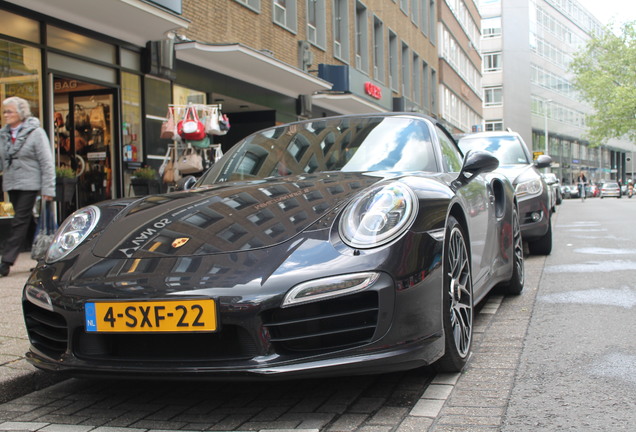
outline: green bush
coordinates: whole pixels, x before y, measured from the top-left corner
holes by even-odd
[[[154,168],[150,167],[143,167],[137,169],[133,172],[133,176],[136,178],[141,179],[147,179],[151,180],[158,179],[158,173]]]
[[[59,178],[74,178],[75,176],[75,172],[72,168],[68,167],[56,167],[56,177]]]

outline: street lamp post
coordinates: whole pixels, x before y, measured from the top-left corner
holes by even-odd
[[[552,102],[552,100],[550,99],[546,99],[543,101],[544,115],[544,131],[545,137],[546,153],[549,157],[549,142],[548,121],[548,104]]]

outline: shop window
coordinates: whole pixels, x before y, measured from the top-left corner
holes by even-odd
[[[175,105],[200,104],[206,104],[206,94],[203,92],[191,89],[177,85],[173,85],[173,100]]]
[[[141,77],[134,74],[122,72],[121,76],[122,118],[123,158],[124,162],[138,162],[143,161],[142,147],[141,144],[143,142],[141,122],[142,115],[141,110]]]
[[[47,28],[47,41],[49,46],[78,55],[105,62],[114,64],[116,61],[116,47],[112,45],[69,31],[50,25]]]
[[[37,21],[26,18],[3,10],[0,14],[0,33],[34,43],[40,43],[39,23]]]
[[[29,101],[31,110],[33,114],[41,119],[42,117],[41,104],[41,57],[40,50],[35,48],[24,45],[3,40],[0,40],[0,97],[3,101],[6,97],[13,96],[17,96],[25,99]]]

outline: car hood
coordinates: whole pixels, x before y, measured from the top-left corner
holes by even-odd
[[[356,194],[387,177],[357,173],[331,173],[318,175],[308,175],[247,182],[223,183],[210,187],[184,192],[150,196],[133,202],[116,215],[91,242],[93,255],[105,258],[145,258],[161,256],[191,256],[252,250],[276,245],[288,240],[309,228],[322,218],[323,222],[312,229],[329,228],[339,208]]]
[[[497,168],[496,172],[500,173],[509,179],[514,186],[518,185],[517,184],[517,179],[524,173],[529,170],[535,170],[534,165],[518,165],[501,165]]]

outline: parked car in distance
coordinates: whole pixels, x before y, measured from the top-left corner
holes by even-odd
[[[619,184],[616,182],[604,182],[600,189],[600,198],[611,197],[621,198],[621,190]]]
[[[61,225],[44,261],[39,262],[25,285],[22,304],[30,344],[29,361],[40,369],[79,376],[237,380],[275,379],[380,373],[432,365],[439,370],[460,372],[470,355],[476,306],[497,285],[510,294],[521,294],[524,281],[523,244],[514,189],[507,177],[494,171],[500,162],[486,151],[461,152],[453,138],[437,120],[413,112],[319,118],[275,126],[251,134],[234,145],[189,190],[102,202],[78,210]]]
[[[543,173],[542,175],[544,178],[552,193],[553,202],[554,206],[553,207],[553,211],[556,211],[556,205],[561,205],[563,197],[562,194],[560,182],[555,173]]]
[[[563,196],[565,199],[578,198],[580,197],[580,192],[579,188],[576,184],[572,184],[570,185],[566,185],[562,186],[562,190]]]
[[[488,151],[494,154],[500,161],[499,168],[495,171],[508,177],[515,188],[515,193],[518,200],[522,234],[523,238],[528,244],[529,252],[533,254],[546,255],[550,254],[552,247],[552,231],[551,218],[553,205],[550,190],[539,169],[549,167],[553,161],[548,155],[540,155],[535,162],[531,154],[521,136],[517,133],[509,131],[499,132],[479,132],[461,136],[458,143],[463,152],[476,149]]]

